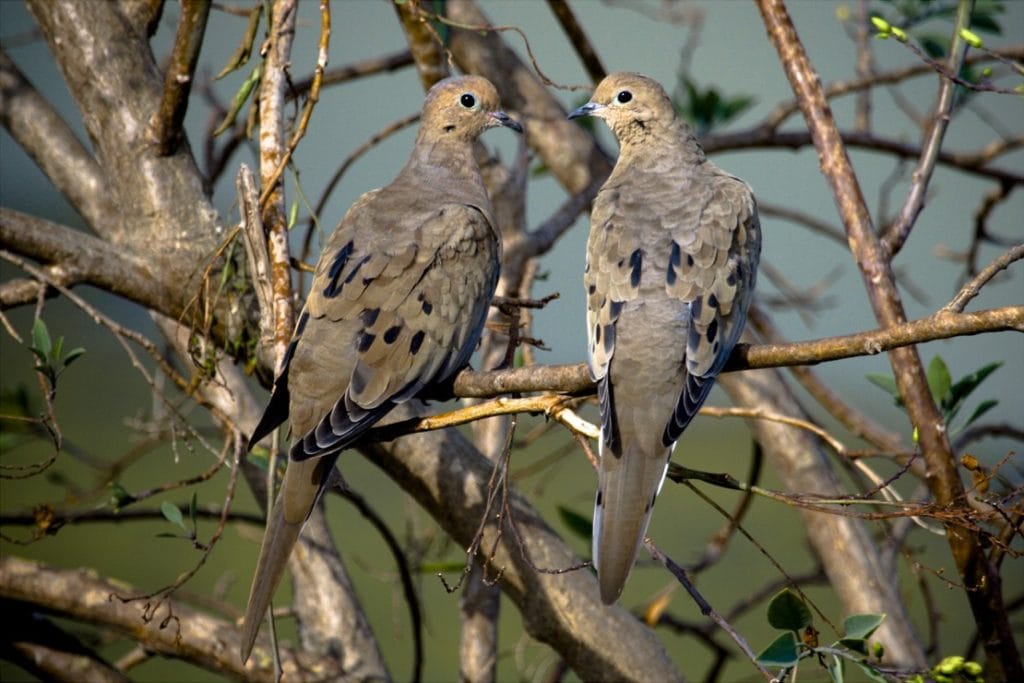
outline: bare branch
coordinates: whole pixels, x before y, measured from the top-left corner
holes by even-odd
[[[595,84],[602,80],[607,73],[597,53],[565,0],[548,0],[548,5],[558,20],[560,25],[576,51],[591,80]]]
[[[108,220],[112,211],[103,171],[67,124],[27,80],[6,53],[0,50],[0,121],[13,138],[35,162],[54,185],[91,226],[95,226]]]
[[[997,141],[988,147],[976,153],[962,153],[938,151],[937,162],[964,173],[991,178],[1010,185],[1024,185],[1024,175],[1010,168],[995,167],[988,164],[996,157],[1021,146],[1024,139],[1019,137],[1006,141]],[[744,131],[711,135],[703,141],[705,151],[709,153],[741,149],[779,147],[795,149],[815,143],[811,131],[786,131],[778,132],[765,128],[755,127]],[[847,131],[838,133],[846,147],[886,152],[902,158],[917,159],[921,154],[920,146],[868,132]]]
[[[846,229],[851,251],[861,271],[868,297],[879,324],[884,328],[902,325],[906,319],[889,260],[873,226],[859,185],[816,74],[781,0],[757,0],[768,33],[799,102],[806,122],[814,138],[823,169]],[[985,556],[976,532],[950,527],[947,539],[965,585],[973,587],[967,595],[994,672],[1006,678],[1024,678],[1024,669],[1012,635],[1003,603],[998,573]],[[956,468],[943,419],[931,395],[919,355],[913,346],[890,351],[890,361],[899,391],[911,421],[917,431],[928,468],[928,484],[938,503],[944,505],[962,497],[964,493]]]
[[[172,154],[181,143],[183,136],[182,125],[184,121],[196,65],[206,28],[206,24],[210,8],[210,0],[184,0],[181,5],[180,16],[169,65],[164,78],[163,91],[160,107],[150,120],[149,134],[156,148],[156,153],[161,156]]]
[[[0,245],[36,260],[51,264],[49,270],[53,279],[67,286],[83,283],[91,284],[151,308],[167,311],[171,315],[180,314],[182,302],[173,300],[160,280],[155,277],[150,264],[124,246],[111,243],[74,229],[0,206]],[[0,290],[0,309],[31,303],[35,298],[26,291],[8,288],[6,284]]]
[[[998,257],[982,270],[958,292],[954,299],[941,309],[942,312],[955,313],[961,313],[968,303],[980,293],[981,288],[1001,271],[1005,269],[1014,262],[1024,258],[1024,243],[1020,243]]]
[[[908,194],[896,220],[889,226],[882,238],[884,250],[891,255],[898,253],[911,231],[924,205],[926,194],[950,118],[957,86],[950,78],[940,78],[939,94],[933,111],[929,117],[930,127],[921,146],[922,153],[912,174],[913,181]],[[960,30],[968,26],[975,0],[960,0],[952,30],[951,47],[945,67],[948,74],[959,74],[967,49],[967,43],[960,34]]]
[[[170,600],[166,601],[160,613],[147,617],[145,604],[123,601],[114,596],[137,592],[136,588],[119,580],[116,584],[99,577],[90,569],[61,569],[5,554],[0,560],[0,597],[29,603],[69,618],[111,629],[164,656],[182,659],[220,674],[253,681],[273,681],[272,672],[254,658],[243,668],[237,656],[239,634],[235,625]],[[343,677],[342,670],[329,670],[330,660],[311,656],[300,650],[287,650],[282,653],[285,671],[295,680],[322,680],[325,675]],[[346,672],[354,680],[361,680],[359,671]]]

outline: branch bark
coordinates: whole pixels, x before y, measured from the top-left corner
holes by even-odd
[[[237,627],[232,623],[195,610],[173,600],[166,600],[160,605],[148,605],[138,601],[126,602],[117,597],[141,593],[138,589],[120,581],[115,583],[99,578],[90,569],[63,569],[5,554],[0,560],[0,597],[35,604],[65,617],[111,629],[161,655],[182,659],[212,671],[237,678],[255,681],[273,681],[273,673],[266,663],[251,659],[247,667],[242,667],[237,656],[239,644]],[[327,676],[350,680],[363,680],[357,671],[346,672],[329,668],[330,661],[311,656],[300,650],[285,650],[282,664],[291,681],[322,680]]]
[[[521,531],[523,545],[521,549],[507,525],[510,521],[502,516],[503,531],[500,535],[494,519],[488,519],[481,548],[490,548],[496,543],[495,555],[487,564],[487,575],[497,578],[504,593],[514,602],[530,635],[554,648],[583,680],[672,681],[681,678],[654,633],[621,607],[601,604],[595,578],[588,570],[549,574],[534,567],[555,570],[579,564],[579,560],[523,497],[512,491],[509,502],[514,522]],[[368,444],[359,450],[375,465],[379,467],[420,503],[458,544],[468,548],[479,528],[494,465],[453,429],[438,433],[409,435],[390,444]],[[422,409],[403,406],[393,412],[395,420],[412,419]]]
[[[870,303],[881,328],[888,328],[906,323],[905,315],[888,256],[875,231],[859,185],[816,74],[806,54],[782,0],[757,0],[769,37],[777,51],[819,153],[820,163],[846,229],[851,251],[861,272]],[[950,526],[947,530],[947,539],[959,572],[987,655],[988,675],[995,679],[1024,679],[1024,671],[1002,599],[999,573],[986,558],[977,534],[967,529]],[[964,493],[943,420],[931,395],[916,347],[901,347],[890,352],[890,361],[900,393],[912,424],[916,429],[928,472],[927,483],[938,504],[947,505],[961,499]]]

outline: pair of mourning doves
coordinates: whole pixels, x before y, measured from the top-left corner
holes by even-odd
[[[247,661],[260,625],[304,523],[323,490],[339,454],[393,408],[451,377],[467,363],[478,342],[499,275],[501,244],[498,230],[473,152],[473,142],[488,128],[502,125],[522,133],[522,127],[499,109],[499,97],[492,83],[478,76],[448,78],[432,86],[425,100],[418,137],[406,164],[392,184],[364,195],[353,204],[323,247],[311,288],[265,412],[250,441],[250,447],[289,418],[292,441],[289,464],[266,530],[242,628],[241,661]]]
[[[569,114],[570,118],[588,115],[604,119],[621,144],[617,165],[593,202],[584,281],[588,305],[589,370],[598,387],[601,421],[599,480],[593,526],[593,560],[597,570],[602,600],[610,605],[618,598],[639,550],[676,441],[702,405],[742,332],[753,291],[762,240],[755,200],[748,185],[709,162],[692,131],[676,114],[669,97],[657,82],[635,73],[613,73],[601,81],[589,102]]]

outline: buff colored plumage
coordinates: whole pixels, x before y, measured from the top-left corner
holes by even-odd
[[[469,76],[446,79],[432,87],[425,100],[418,137],[406,164],[392,184],[364,195],[353,204],[323,248],[310,291],[265,414],[250,440],[253,445],[288,418],[292,440],[288,468],[267,527],[243,623],[241,657],[247,661],[260,625],[304,523],[321,494],[339,454],[395,406],[417,396],[424,389],[448,379],[467,362],[477,344],[499,274],[501,244],[491,205],[472,151],[473,142],[484,130],[498,125],[523,130],[499,108],[498,92],[485,78]]]
[[[621,144],[617,164],[593,203],[585,273],[590,373],[598,384],[601,418],[601,454],[594,520],[593,556],[603,601],[610,604],[618,598],[639,551],[674,445],[704,401],[742,331],[753,292],[761,240],[756,204],[749,186],[709,162],[692,131],[676,114],[667,94],[657,82],[635,73],[613,73],[601,81],[589,102],[570,114],[570,118],[587,115],[603,118]]]

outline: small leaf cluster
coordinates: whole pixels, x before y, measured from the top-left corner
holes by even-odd
[[[927,372],[927,380],[932,397],[941,410],[945,423],[950,425],[962,408],[967,399],[985,379],[1002,366],[1002,362],[989,363],[975,371],[962,377],[954,383],[947,365],[941,356],[935,356],[930,363]],[[904,406],[895,381],[892,375],[876,373],[866,375],[867,380],[890,394],[899,408]],[[955,436],[998,404],[996,399],[987,399],[980,402],[971,414],[957,429],[950,432],[950,436]]]
[[[863,614],[853,615],[845,619],[843,624],[844,634],[838,641],[828,646],[821,646],[818,641],[818,632],[814,627],[811,611],[800,597],[789,589],[784,589],[773,597],[768,606],[767,618],[770,625],[783,632],[757,656],[757,662],[766,667],[781,667],[778,680],[784,680],[788,675],[803,659],[816,658],[834,683],[843,683],[845,679],[845,669],[847,661],[856,664],[871,681],[886,681],[876,667],[884,654],[881,644],[867,640],[885,619],[885,614]]]
[[[45,323],[41,318],[37,318],[33,324],[32,333],[32,345],[28,347],[35,357],[34,369],[44,377],[48,383],[51,396],[56,392],[57,380],[67,367],[85,353],[85,348],[77,347],[64,354],[64,337],[62,336],[53,341]]]
[[[678,76],[678,95],[672,99],[678,115],[689,123],[694,129],[698,137],[704,137],[717,126],[724,126],[750,108],[756,101],[754,97],[746,95],[731,97],[725,96],[712,86],[702,90],[697,83],[684,74]]]
[[[891,37],[905,43],[912,37],[933,60],[942,60],[950,53],[951,39],[949,32],[941,32],[924,29],[924,25],[931,19],[954,21],[958,3],[953,0],[883,0],[888,7],[887,16],[877,12],[871,19],[878,38],[885,39]],[[980,33],[999,35],[1003,33],[999,17],[1007,10],[1003,0],[977,0],[970,17],[969,25],[958,30],[960,38],[973,48],[982,49],[985,45]],[[991,75],[991,69],[984,66],[978,74],[975,68],[965,64],[958,75],[966,81],[977,83]],[[971,94],[961,89],[962,96]]]
[[[163,501],[160,508],[162,516],[169,522],[182,530],[184,534],[173,532],[162,532],[157,534],[157,538],[182,538],[195,544],[197,537],[197,495],[193,493],[188,511],[190,525],[186,525],[181,509],[169,501]]]
[[[929,679],[939,683],[984,683],[985,680],[982,675],[984,669],[978,662],[967,660],[960,655],[946,657],[929,672]],[[909,679],[907,683],[924,683],[925,678],[919,674]]]

